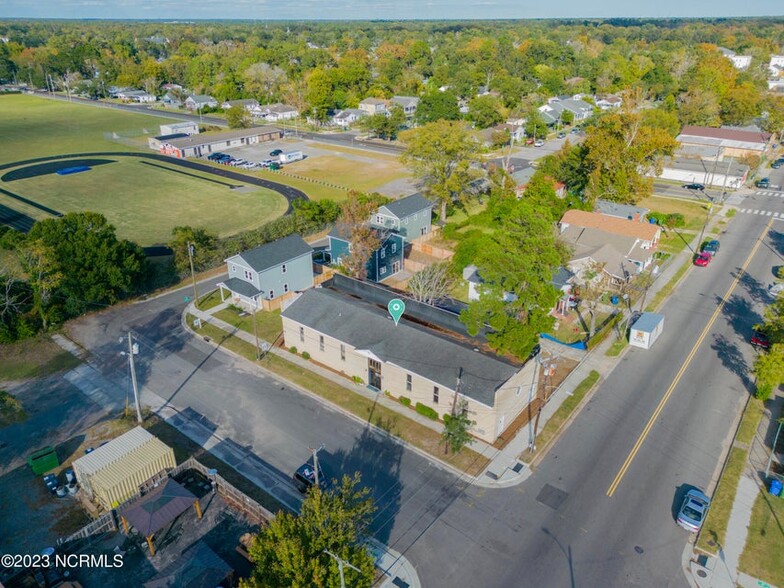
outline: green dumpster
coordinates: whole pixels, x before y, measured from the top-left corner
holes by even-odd
[[[49,471],[60,465],[56,450],[50,446],[34,452],[30,455],[26,461],[36,475],[40,475]]]

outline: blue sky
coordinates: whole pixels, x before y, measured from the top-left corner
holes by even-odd
[[[156,19],[186,20],[207,19],[336,19],[340,20],[357,19],[469,19],[514,18],[623,17],[703,17],[726,16],[779,16],[784,14],[784,4],[779,0],[648,0],[644,2],[629,0],[608,0],[604,1],[566,0],[546,2],[538,0],[360,0],[87,0],[0,0],[0,17]]]

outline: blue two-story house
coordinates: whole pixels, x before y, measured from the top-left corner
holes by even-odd
[[[434,204],[419,193],[415,193],[379,207],[370,220],[371,225],[377,227],[395,231],[410,241],[431,232],[431,225],[432,211]]]
[[[223,301],[227,290],[233,303],[250,308],[263,308],[267,310],[279,307],[282,297],[288,297],[291,293],[304,290],[313,286],[312,248],[298,235],[291,235],[284,238],[235,255],[226,260],[229,278],[218,284]]]
[[[367,279],[376,282],[380,282],[392,276],[402,270],[404,265],[404,254],[405,240],[402,235],[381,229],[376,229],[381,244],[373,253],[367,263]],[[348,256],[351,252],[350,234],[347,233],[346,228],[337,224],[328,235],[331,259],[332,265],[341,265],[343,258]]]

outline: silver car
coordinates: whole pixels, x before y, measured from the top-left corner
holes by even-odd
[[[691,532],[698,532],[702,525],[707,514],[710,504],[710,498],[698,489],[691,489],[686,495],[684,501],[678,514],[677,521],[678,525]]]

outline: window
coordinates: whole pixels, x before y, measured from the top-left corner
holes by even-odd
[[[411,390],[412,392],[412,375],[407,373],[406,378],[406,391],[410,392]]]
[[[346,357],[345,349],[345,345],[343,344],[340,345],[340,350],[341,360],[344,361],[345,361]]]
[[[382,248],[380,251],[380,258],[383,259],[385,258],[385,248]]]
[[[231,273],[236,272],[236,266],[232,264],[230,267],[231,269]]]
[[[284,293],[287,293],[289,290],[288,284],[284,284],[283,287]]]
[[[376,224],[383,225],[383,216],[381,215],[376,215]]]
[[[286,264],[282,264],[281,269],[283,274],[287,273],[287,268]]]
[[[253,280],[253,276],[252,272],[248,270],[244,270],[244,276],[247,281],[251,281]]]
[[[385,275],[387,270],[387,268],[385,267],[381,267],[380,270],[380,275]]]
[[[321,335],[319,337],[319,350],[323,352],[325,349],[324,337],[325,336]]]
[[[299,337],[301,342],[305,342],[304,327],[300,326],[299,329]]]
[[[434,385],[433,392],[433,401],[434,405],[439,403],[439,387],[435,386]]]
[[[274,297],[274,290],[270,290],[269,293],[269,299],[273,299]]]
[[[397,243],[393,242],[391,245],[391,251],[392,253],[396,253],[397,247]]]

